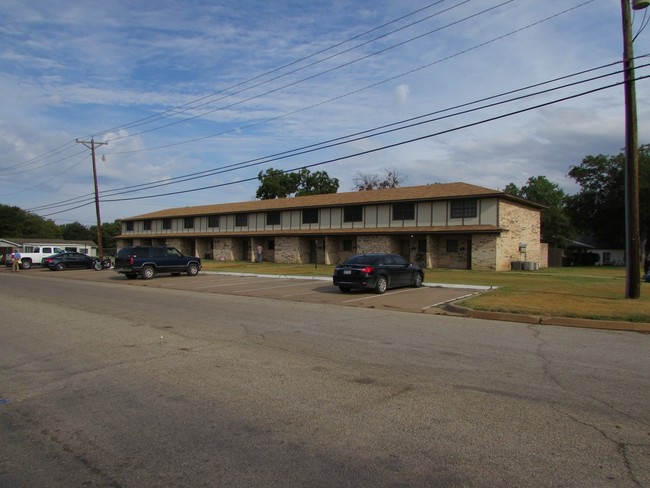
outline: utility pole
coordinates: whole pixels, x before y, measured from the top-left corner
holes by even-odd
[[[98,183],[96,166],[95,147],[108,144],[108,142],[95,142],[93,137],[90,141],[82,141],[78,139],[75,141],[82,144],[91,149],[93,176],[94,182],[95,204],[96,212],[97,230],[98,252],[98,257],[103,258],[103,245],[101,225],[100,208],[99,200]]]
[[[638,152],[638,137],[635,84],[633,44],[630,0],[621,0],[624,50],[623,52],[624,72],[625,112],[625,193],[626,245],[626,291],[625,298],[632,299],[640,299],[640,231]],[[645,0],[632,0],[632,6],[636,11],[648,7],[649,2]]]

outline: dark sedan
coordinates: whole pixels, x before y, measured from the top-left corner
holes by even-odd
[[[56,270],[58,271],[66,269],[93,268],[96,258],[87,255],[82,253],[74,252],[63,252],[46,257],[42,259],[41,264],[43,267],[47,267],[51,270]]]
[[[353,256],[334,268],[333,284],[339,287],[341,291],[347,292],[354,288],[361,288],[374,289],[377,293],[382,294],[389,288],[404,286],[421,287],[424,277],[424,271],[420,266],[410,263],[398,254],[362,254]]]

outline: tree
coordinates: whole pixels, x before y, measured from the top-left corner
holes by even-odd
[[[541,213],[541,233],[543,241],[555,247],[566,247],[567,243],[575,237],[575,231],[566,208],[567,202],[567,197],[562,189],[557,184],[550,182],[545,176],[529,177],[526,184],[520,190],[514,183],[510,183],[504,188],[505,193],[511,194],[546,206]]]
[[[21,209],[15,206],[0,205],[0,236],[7,238],[47,238],[58,239],[62,238],[62,232],[60,228],[54,221],[45,219],[32,213]]]
[[[102,228],[102,235],[103,247],[105,254],[115,251],[117,248],[116,236],[121,234],[121,220],[116,220],[111,223],[102,223],[101,230]],[[89,227],[89,233],[93,236],[91,240],[95,241],[97,238],[97,226],[95,225]]]
[[[303,168],[300,172],[300,187],[296,193],[296,196],[337,193],[339,186],[339,182],[337,178],[331,178],[325,171],[318,171],[312,174],[307,169]]]
[[[286,198],[290,196],[300,196],[329,193],[337,193],[339,186],[338,178],[331,178],[325,171],[320,171],[312,174],[307,168],[303,168],[298,172],[285,172],[271,168],[258,174],[258,180],[261,182],[256,193],[256,198],[265,199]]]
[[[392,170],[386,170],[386,175],[385,179],[381,180],[379,175],[357,172],[354,182],[355,186],[354,189],[358,191],[362,191],[382,189],[393,188],[399,187],[405,179],[396,169]]]
[[[625,185],[624,180],[625,157],[624,152],[614,156],[599,155],[595,156],[590,155],[585,157],[580,165],[572,167],[569,174],[581,187],[580,192],[568,199],[568,207],[570,215],[577,228],[584,232],[618,247],[625,247]],[[639,190],[640,234],[642,249],[646,249],[650,227],[650,145],[642,145],[639,149]]]
[[[63,239],[68,240],[95,240],[93,235],[89,228],[85,226],[78,222],[73,222],[73,223],[61,225]]]

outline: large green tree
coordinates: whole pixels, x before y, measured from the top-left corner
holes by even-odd
[[[564,248],[575,236],[575,231],[566,208],[567,197],[564,191],[556,184],[551,182],[544,176],[530,177],[525,185],[519,188],[513,183],[509,183],[503,190],[507,193],[538,203],[547,207],[541,211],[541,228],[542,240],[555,247]]]
[[[117,247],[116,236],[121,234],[121,220],[116,220],[111,223],[103,223],[101,224],[103,248],[106,255],[116,251]],[[92,236],[91,240],[96,241],[97,239],[97,227],[96,225],[90,226],[89,231]]]
[[[286,198],[290,196],[300,196],[330,193],[337,193],[339,186],[338,179],[329,177],[327,173],[323,171],[319,171],[312,174],[308,169],[304,168],[297,172],[286,172],[270,168],[263,172],[259,172],[258,177],[260,184],[256,193],[256,198],[265,199]]]
[[[581,186],[580,192],[568,198],[568,209],[573,222],[580,231],[594,236],[613,245],[625,247],[625,185],[624,181],[625,161],[624,152],[614,156],[598,155],[587,155],[580,165],[572,167],[568,174]],[[639,185],[640,231],[642,244],[647,243],[650,230],[650,145],[644,145],[639,148]]]
[[[63,239],[68,240],[95,240],[93,235],[89,228],[78,222],[72,222],[74,223],[65,224],[61,225],[62,235],[63,233]]]
[[[0,236],[7,238],[43,238],[62,239],[62,233],[61,229],[54,221],[45,219],[30,212],[20,209],[19,207],[0,204]]]

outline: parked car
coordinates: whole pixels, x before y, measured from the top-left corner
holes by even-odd
[[[117,272],[123,274],[130,279],[135,279],[138,275],[145,279],[150,279],[159,273],[170,273],[173,275],[179,275],[184,272],[189,276],[196,276],[199,272],[201,268],[201,259],[194,256],[185,256],[176,248],[164,246],[135,246],[121,249],[117,254],[114,265]]]
[[[87,255],[82,253],[74,252],[62,252],[43,258],[41,261],[41,265],[50,269],[60,271],[66,269],[94,268],[96,258]]]
[[[420,287],[424,279],[424,270],[419,266],[408,262],[405,258],[396,254],[378,253],[374,254],[360,254],[351,257],[341,264],[335,267],[333,277],[333,284],[339,287],[342,292],[348,292],[354,288],[361,288],[374,289],[377,293],[382,294],[389,288],[404,286]]]

